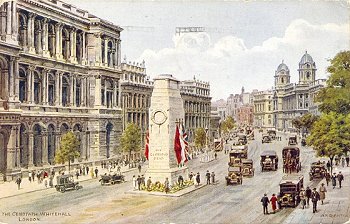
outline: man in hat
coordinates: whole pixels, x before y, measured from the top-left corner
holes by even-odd
[[[263,197],[261,199],[262,204],[263,208],[263,212],[265,214],[263,215],[268,214],[268,210],[269,198],[268,199],[266,192]]]
[[[322,205],[323,203],[323,202],[325,199],[327,190],[325,186],[324,187],[324,183],[322,183],[319,189],[320,198]]]
[[[302,207],[302,209],[304,209],[306,204],[306,193],[304,189],[305,188],[301,188],[301,190],[299,194],[300,199]]]
[[[336,183],[337,177],[336,173],[333,173],[333,175],[331,177],[333,189],[336,187]]]
[[[341,172],[340,170],[339,173],[337,176],[337,178],[339,182],[339,186],[341,189],[341,183],[344,179],[344,177],[342,173]]]
[[[206,174],[207,182],[207,186],[209,184],[210,186],[210,173],[208,169]]]
[[[319,199],[320,201],[320,196],[318,192],[317,193],[316,188],[313,188],[313,190],[311,194],[311,199],[313,203],[313,213],[317,212],[317,203]]]

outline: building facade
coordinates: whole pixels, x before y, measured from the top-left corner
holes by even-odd
[[[325,86],[325,80],[323,79],[316,80],[316,65],[311,56],[306,51],[299,63],[298,71],[299,79],[298,83],[290,83],[290,71],[287,65],[282,62],[278,67],[275,73],[275,84],[273,96],[273,126],[279,130],[283,130],[296,131],[292,124],[292,120],[297,117],[304,115],[306,113],[310,112],[316,115],[319,114],[316,103],[314,102],[314,98],[318,91]]]
[[[136,63],[126,62],[126,57],[122,64],[122,71],[123,73],[121,83],[121,101],[123,124],[123,129],[124,131],[128,123],[133,123],[137,125],[141,130],[141,147],[144,147],[144,142],[149,123],[149,111],[151,100],[151,96],[153,88],[153,81],[150,80],[146,73],[145,62],[140,63]],[[141,153],[137,153],[132,155],[134,159],[139,157]],[[128,159],[126,154],[124,159]]]
[[[249,104],[246,104],[238,108],[237,115],[237,123],[240,125],[253,125],[254,118],[253,113],[253,106]]]
[[[254,126],[264,128],[269,128],[273,127],[273,116],[272,118],[273,112],[273,91],[271,90],[267,90],[263,91],[258,91],[254,92],[253,99],[254,97],[253,103],[254,101]]]
[[[122,131],[122,125],[119,88],[121,75],[120,38],[121,28],[73,6],[57,0],[40,1],[18,0],[4,3],[0,7],[0,72],[1,76],[0,83],[1,90],[0,97],[0,179],[11,179],[15,175],[32,169],[55,166],[54,158],[60,143],[61,136],[68,131],[73,131],[80,140],[80,157],[76,162],[92,162],[112,158],[115,154],[115,150],[119,145],[119,137]]]
[[[194,80],[185,80],[180,83],[180,93],[183,100],[185,113],[185,120],[184,124],[188,135],[189,141],[194,140],[194,134],[196,129],[201,127],[210,129],[211,98],[210,95],[210,83],[198,80],[194,76]]]

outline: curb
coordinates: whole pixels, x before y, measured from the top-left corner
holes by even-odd
[[[49,188],[44,188],[40,189],[32,190],[25,192],[13,195],[6,196],[2,197],[0,197],[0,201],[2,199],[5,199],[17,196],[24,195],[24,194],[36,192],[41,191],[52,189],[56,189],[53,187],[47,187]],[[90,181],[98,179],[99,178],[88,178],[90,179],[81,180],[79,181],[79,178],[78,181],[79,182],[84,182]],[[124,173],[122,174],[127,173],[138,169],[136,168],[132,168],[128,170],[127,170],[121,173]]]

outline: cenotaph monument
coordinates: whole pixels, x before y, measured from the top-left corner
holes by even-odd
[[[174,142],[177,122],[184,120],[184,114],[183,101],[180,94],[180,81],[179,81],[171,75],[160,75],[154,79],[154,86],[151,98],[151,103],[149,111],[149,166],[145,174],[146,180],[151,177],[152,182],[159,181],[163,184],[166,178],[168,178],[171,185],[178,180],[176,179],[181,175],[186,180],[188,176],[188,169],[186,166],[178,167],[176,156],[174,149]]]

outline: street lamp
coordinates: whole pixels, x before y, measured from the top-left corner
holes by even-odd
[[[208,126],[205,127],[206,137],[206,147],[208,150],[208,129],[209,131]]]

